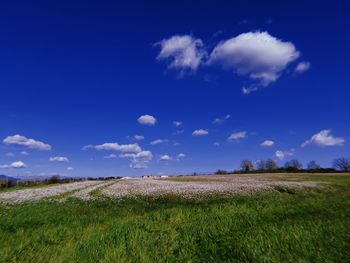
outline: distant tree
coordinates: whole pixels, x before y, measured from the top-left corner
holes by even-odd
[[[49,178],[48,181],[49,184],[56,184],[60,182],[60,181],[58,176],[53,176]]]
[[[335,159],[333,165],[335,169],[343,171],[350,171],[350,158],[340,157],[342,158]]]
[[[302,165],[298,160],[294,159],[292,160],[291,160],[285,163],[285,167],[286,169],[295,170],[300,170],[302,167]]]
[[[215,174],[220,175],[224,175],[228,173],[228,172],[224,170],[220,170],[220,169],[216,171]]]
[[[241,163],[241,169],[246,172],[252,171],[254,168],[253,163],[249,160],[243,160]]]
[[[265,163],[265,169],[269,171],[272,171],[278,169],[278,166],[276,162],[272,159],[267,159]]]
[[[265,171],[266,166],[266,162],[263,160],[258,160],[256,163],[257,170],[263,171],[264,169]]]
[[[310,170],[317,170],[321,168],[321,166],[317,163],[315,163],[317,162],[313,160],[311,161],[307,164],[307,169]]]

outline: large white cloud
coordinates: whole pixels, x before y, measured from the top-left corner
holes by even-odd
[[[24,136],[17,134],[15,135],[6,137],[3,141],[4,144],[9,145],[16,145],[24,147],[31,148],[29,149],[43,150],[47,151],[52,149],[51,145],[32,139],[30,139]]]
[[[102,150],[118,151],[126,153],[137,153],[142,151],[141,147],[136,143],[132,144],[126,144],[124,145],[116,143],[104,143],[100,145],[87,145],[83,147],[83,150],[89,149]]]
[[[204,136],[209,134],[210,133],[206,130],[202,129],[196,129],[198,130],[194,130],[192,133],[193,136]]]
[[[299,53],[296,49],[293,43],[280,40],[272,36],[267,32],[247,32],[249,33],[244,33],[230,39],[220,42],[211,53],[208,62],[209,65],[220,65],[226,69],[230,69],[240,75],[248,75],[252,80],[257,80],[259,86],[266,86],[277,80],[281,73],[288,65],[290,63],[299,57]],[[249,93],[252,89],[257,89],[257,86],[253,86],[245,89],[245,93]]]
[[[138,122],[143,125],[150,126],[154,126],[157,122],[156,118],[150,115],[146,115],[148,114],[144,115],[143,115],[138,118]]]
[[[180,71],[187,70],[196,71],[201,63],[202,59],[207,55],[203,48],[203,43],[201,39],[197,39],[189,35],[183,35],[181,36],[177,35],[169,38],[168,39],[164,39],[155,45],[159,45],[161,49],[159,54],[157,58],[159,60],[170,60],[169,68],[179,69]]]
[[[318,133],[313,135],[309,140],[305,141],[302,145],[302,147],[312,144],[324,147],[331,146],[340,146],[344,144],[345,143],[345,139],[341,137],[333,137],[331,134],[331,130],[322,130]]]
[[[50,157],[49,160],[51,162],[61,162],[59,163],[67,162],[65,163],[69,162],[69,159],[67,157],[61,156],[58,156],[54,157]]]
[[[230,142],[233,142],[238,141],[247,137],[248,137],[248,133],[245,131],[239,131],[241,132],[236,132],[231,134],[228,138],[227,140]]]

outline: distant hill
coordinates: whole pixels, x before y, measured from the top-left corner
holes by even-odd
[[[21,180],[17,178],[4,175],[0,175],[0,180],[16,181],[17,181]]]

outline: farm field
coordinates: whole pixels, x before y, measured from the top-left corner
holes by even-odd
[[[201,262],[350,262],[350,173],[345,174],[256,174],[170,177],[165,179],[141,179],[106,181],[90,181],[28,189],[0,192],[0,262]]]

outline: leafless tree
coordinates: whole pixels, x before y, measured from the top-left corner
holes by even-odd
[[[315,163],[317,162],[313,160],[311,161],[307,164],[307,168],[310,170],[316,170],[321,168],[321,166],[317,163]]]
[[[256,163],[257,170],[261,170],[261,171],[265,170],[265,168],[266,164],[264,160],[258,160]]]
[[[294,159],[292,160],[291,160],[285,163],[285,168],[289,169],[293,169],[298,170],[302,168],[302,165],[298,160]]]
[[[335,169],[343,171],[350,171],[350,158],[340,157],[342,158],[335,159],[333,165]]]
[[[272,159],[267,159],[265,163],[265,166],[266,170],[272,171],[278,169],[277,163]]]
[[[251,171],[254,169],[253,163],[249,160],[243,160],[241,163],[241,169],[246,172]]]

